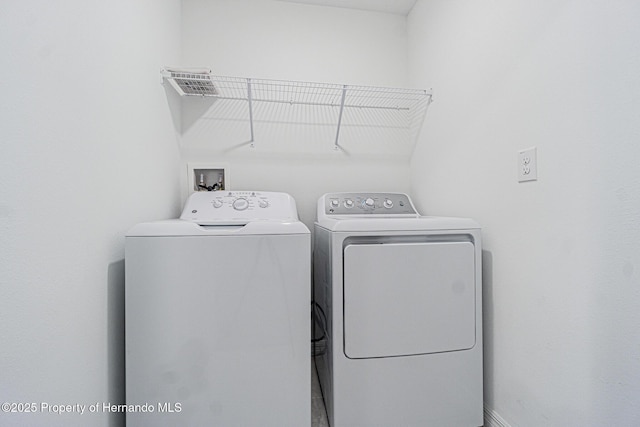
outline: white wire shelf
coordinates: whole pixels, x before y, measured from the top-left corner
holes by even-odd
[[[196,74],[196,78],[169,76],[163,71],[164,80],[168,80],[181,96],[213,96],[216,104],[209,119],[219,121],[248,121],[251,147],[256,142],[256,126],[266,124],[315,128],[316,135],[321,129],[326,138],[332,127],[331,138],[335,149],[342,149],[342,138],[346,135],[349,139],[360,138],[383,137],[396,140],[400,139],[414,145],[432,99],[432,90],[394,88],[247,78]]]

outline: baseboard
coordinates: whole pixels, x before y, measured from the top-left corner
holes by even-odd
[[[504,420],[499,414],[485,404],[484,409],[484,427],[511,427],[511,425]]]

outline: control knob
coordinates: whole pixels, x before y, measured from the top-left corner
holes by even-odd
[[[369,207],[371,208],[375,207],[375,201],[371,198],[367,198],[364,202],[363,204],[365,207]]]
[[[386,198],[383,204],[385,208],[389,209],[393,207],[393,203],[392,200]]]
[[[215,208],[219,208],[223,206],[223,202],[219,200],[214,200],[213,203],[213,207]]]
[[[249,204],[247,200],[243,198],[239,198],[235,200],[234,200],[232,205],[234,209],[240,211],[244,210],[248,208]]]
[[[334,207],[338,207],[339,205],[339,201],[337,200],[332,200],[330,203],[331,206]]]
[[[353,207],[354,206],[354,202],[350,199],[346,199],[344,202],[344,206],[349,209]]]
[[[260,200],[259,203],[259,207],[262,208],[266,208],[270,205],[269,204],[268,200]]]

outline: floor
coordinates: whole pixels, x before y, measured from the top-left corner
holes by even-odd
[[[324,404],[313,359],[312,358],[311,381],[312,388],[311,395],[311,412],[312,417],[311,427],[330,427],[328,422]]]

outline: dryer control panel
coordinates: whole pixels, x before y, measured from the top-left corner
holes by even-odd
[[[326,194],[321,198],[322,202],[322,207],[325,215],[373,215],[396,216],[409,216],[414,217],[418,215],[408,195],[403,193],[367,193],[332,193]]]
[[[293,221],[298,220],[295,202],[291,196],[285,193],[250,191],[214,191],[210,192],[198,192],[192,193],[185,205],[180,219],[191,221],[203,225],[244,224],[254,221],[266,220]]]

